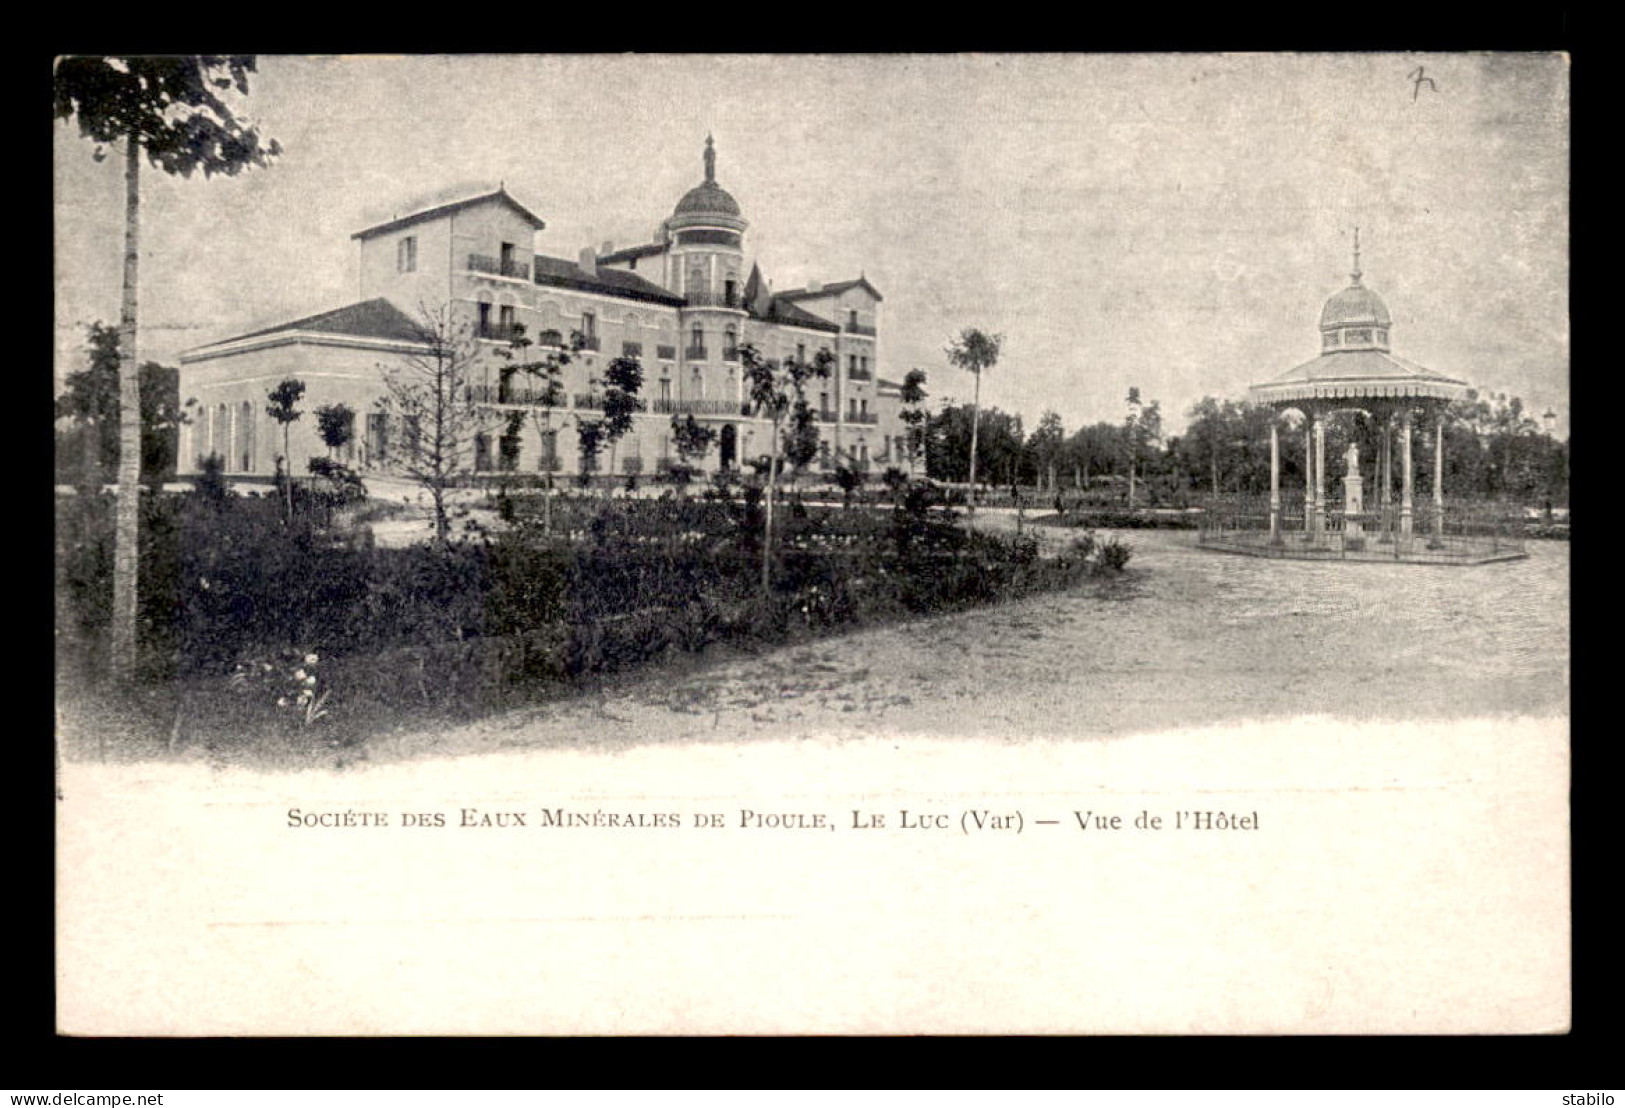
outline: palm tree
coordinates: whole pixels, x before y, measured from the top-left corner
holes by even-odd
[[[969,510],[974,513],[976,501],[976,471],[979,413],[979,393],[982,373],[997,363],[1003,338],[1001,334],[988,334],[974,328],[966,328],[946,352],[951,365],[970,371],[975,375],[969,468]]]

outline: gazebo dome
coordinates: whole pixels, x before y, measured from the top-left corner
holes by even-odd
[[[1384,302],[1375,292],[1359,283],[1357,271],[1355,283],[1333,295],[1326,303],[1320,316],[1320,326],[1323,330],[1348,326],[1370,326],[1389,327],[1393,321]]]

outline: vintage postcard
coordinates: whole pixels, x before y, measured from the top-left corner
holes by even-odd
[[[1563,1033],[1570,1024],[1569,58],[1554,54],[1304,55],[641,55],[62,57],[55,78],[58,1030],[86,1036]]]

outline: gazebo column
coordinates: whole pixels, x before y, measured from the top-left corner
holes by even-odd
[[[1324,531],[1325,489],[1324,459],[1325,431],[1324,420],[1317,415],[1314,426],[1316,532]]]
[[[1270,427],[1270,482],[1269,519],[1269,540],[1272,546],[1281,542],[1279,525],[1280,507],[1280,475],[1278,429],[1277,419],[1272,412]]]
[[[1412,533],[1413,513],[1413,483],[1412,434],[1412,413],[1406,410],[1402,418],[1402,494],[1400,524],[1400,534],[1408,536]]]
[[[1442,484],[1443,454],[1443,436],[1444,420],[1442,414],[1436,418],[1433,476],[1434,520],[1433,532],[1436,538],[1442,538],[1443,530],[1443,507]]]
[[[1305,485],[1304,490],[1305,534],[1312,533],[1314,528],[1314,474],[1312,440],[1312,418],[1306,414],[1304,422],[1304,465]]]

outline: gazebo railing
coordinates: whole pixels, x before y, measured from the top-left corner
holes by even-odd
[[[1453,562],[1480,561],[1526,554],[1521,515],[1512,506],[1491,502],[1446,503],[1441,510],[1430,500],[1413,503],[1408,525],[1401,505],[1394,503],[1351,514],[1340,505],[1326,504],[1317,514],[1300,491],[1282,494],[1272,535],[1268,496],[1236,496],[1208,499],[1198,519],[1198,545],[1280,557]]]

